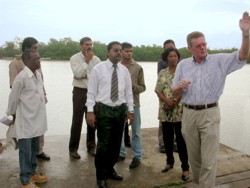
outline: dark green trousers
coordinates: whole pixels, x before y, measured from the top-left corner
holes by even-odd
[[[114,166],[118,158],[121,144],[122,136],[125,123],[125,119],[127,114],[127,105],[125,104],[115,107],[108,106],[101,103],[97,103],[94,108],[95,113],[97,121],[97,136],[98,140],[95,159],[96,174],[97,180],[102,180],[106,179],[108,175],[114,172]]]

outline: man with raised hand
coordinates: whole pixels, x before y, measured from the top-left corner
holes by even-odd
[[[200,188],[210,188],[214,187],[216,174],[217,162],[217,155],[219,147],[220,114],[218,102],[224,88],[226,78],[228,74],[243,67],[247,62],[249,55],[249,43],[250,17],[248,12],[244,12],[242,17],[239,22],[239,25],[242,32],[242,42],[240,50],[238,50],[232,53],[208,54],[207,51],[207,43],[203,33],[196,31],[187,35],[187,43],[189,51],[192,52],[193,56],[179,62],[175,74],[172,88],[175,95],[182,95],[181,101],[184,105],[182,120],[182,132],[187,145],[188,155],[192,170],[193,182]]]

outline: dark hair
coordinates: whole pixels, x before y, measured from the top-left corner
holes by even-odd
[[[198,31],[195,31],[187,35],[187,41],[188,47],[191,47],[192,45],[192,39],[195,39],[200,37],[204,37],[204,34],[203,33]]]
[[[167,59],[171,51],[172,53],[172,51],[176,52],[177,56],[178,56],[178,60],[180,60],[181,56],[179,51],[175,48],[169,48],[165,50],[164,50],[161,55],[162,60],[166,62],[167,62]]]
[[[31,55],[32,54],[37,52],[37,50],[29,49],[25,49],[22,54],[22,60],[26,66],[27,61],[30,59]]]
[[[110,51],[112,49],[113,45],[121,45],[121,43],[117,41],[114,41],[110,42],[107,46],[107,51]]]
[[[171,39],[166,40],[163,44],[163,48],[165,48],[165,45],[171,43],[173,43],[175,47],[175,42]]]
[[[26,51],[25,50],[25,49],[29,49],[33,46],[32,45],[39,43],[38,42],[35,38],[31,37],[28,37],[24,39],[22,45],[22,52]]]
[[[133,48],[132,44],[131,44],[127,42],[123,42],[122,45],[121,43],[122,49],[129,48]]]
[[[84,37],[80,39],[80,45],[82,45],[87,41],[92,41],[90,37]]]

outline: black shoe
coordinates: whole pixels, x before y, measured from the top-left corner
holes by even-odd
[[[49,161],[50,160],[50,156],[46,154],[43,152],[35,157],[39,158],[38,159]]]
[[[90,149],[92,150],[88,150],[88,153],[94,157],[95,157],[96,153],[95,154],[95,149]]]
[[[134,157],[129,167],[131,169],[138,167],[140,164],[140,160]]]
[[[125,157],[119,156],[119,159],[118,157],[117,162],[119,162],[125,160]]]
[[[106,180],[98,180],[97,183],[98,187],[101,188],[109,188],[107,184]]]
[[[128,141],[126,143],[125,141],[125,146],[130,148],[131,147],[131,143],[132,142]]]
[[[123,180],[123,176],[118,174],[115,172],[112,173],[108,175],[108,178],[111,179],[121,181]]]
[[[185,181],[189,180],[189,172],[187,171],[183,171],[183,173],[181,177],[182,180]],[[186,172],[188,173],[185,173]]]
[[[164,146],[160,146],[159,148],[159,152],[162,153],[166,153],[165,148]]]
[[[170,165],[168,164],[160,171],[164,173],[169,171],[169,170],[173,168],[173,165]]]
[[[76,152],[78,151],[73,151],[75,152],[70,152],[69,154],[72,159],[80,159],[82,157]]]

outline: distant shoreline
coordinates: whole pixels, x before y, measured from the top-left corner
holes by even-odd
[[[41,58],[41,61],[70,61],[68,60],[57,59],[47,58]],[[0,58],[0,60],[6,60],[11,61],[15,59],[15,57],[7,57],[5,58]]]
[[[48,58],[41,58],[42,61],[68,61],[69,63],[69,60],[56,59]],[[0,60],[9,60],[10,61],[14,59],[16,57],[7,57],[5,58],[0,58]],[[159,61],[135,61],[138,62],[152,63],[156,63]],[[103,61],[105,61],[104,59]]]

